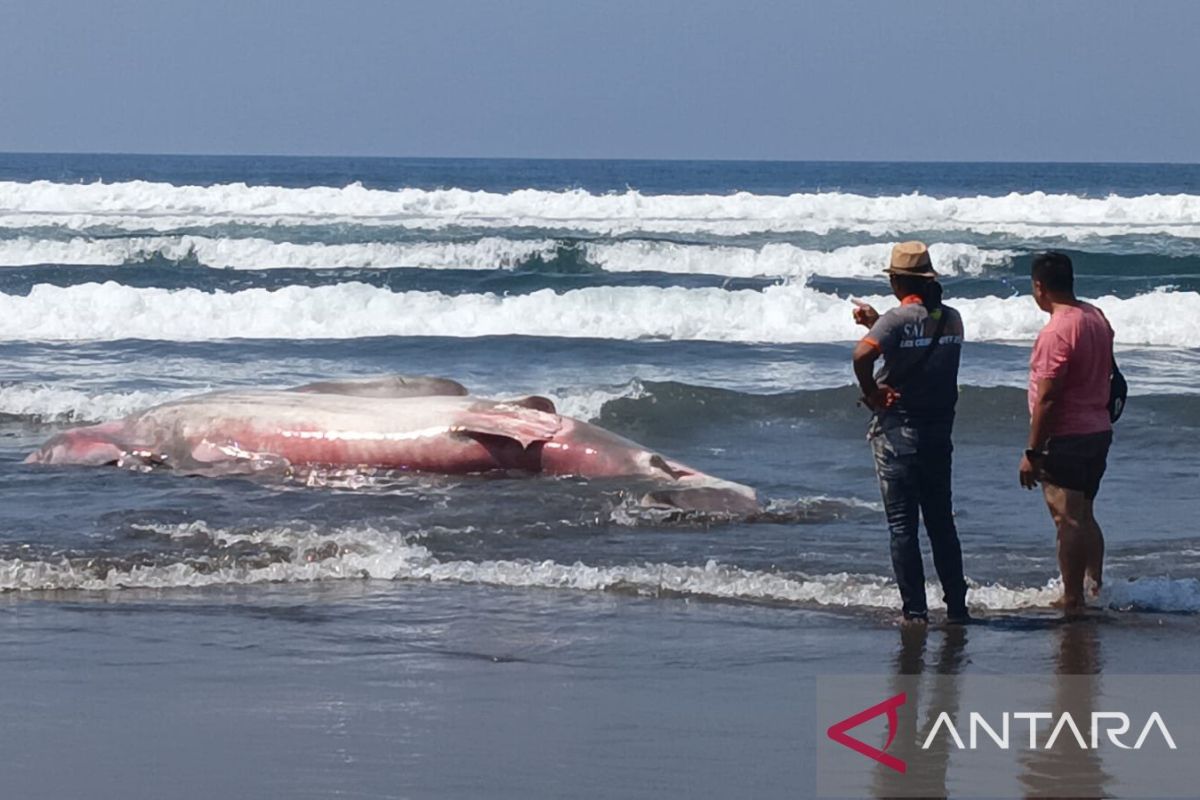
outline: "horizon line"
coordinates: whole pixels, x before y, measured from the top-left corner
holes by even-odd
[[[1067,160],[969,159],[932,159],[824,158],[807,159],[777,158],[624,157],[614,156],[480,156],[345,154],[231,153],[147,151],[72,151],[2,150],[0,156],[100,156],[182,158],[241,158],[334,160],[343,159],[410,161],[452,161],[639,162],[779,164],[917,164],[938,165],[961,164],[1014,165],[1068,165],[1200,167],[1200,162],[1178,161]]]

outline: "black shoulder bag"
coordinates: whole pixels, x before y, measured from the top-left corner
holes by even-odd
[[[1107,407],[1111,421],[1115,424],[1120,418],[1125,408],[1128,392],[1128,384],[1118,366],[1114,356],[1112,362],[1112,369],[1110,381],[1110,395]]]

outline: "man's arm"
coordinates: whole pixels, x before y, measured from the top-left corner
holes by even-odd
[[[852,358],[854,372],[862,394],[862,402],[874,412],[889,407],[900,395],[889,387],[879,385],[874,378],[874,366],[881,353],[879,348],[872,340],[864,339],[856,345]]]
[[[866,340],[858,342],[852,356],[854,372],[859,384],[863,397],[872,397],[878,390],[878,386],[874,376],[874,366],[880,355],[878,347],[871,342]]]
[[[1065,372],[1053,378],[1042,378],[1037,381],[1037,396],[1033,406],[1028,443],[1028,450],[1041,452],[1045,447],[1065,382]],[[1036,469],[1027,454],[1022,460],[1020,470],[1020,481],[1022,486],[1032,489],[1037,484]]]

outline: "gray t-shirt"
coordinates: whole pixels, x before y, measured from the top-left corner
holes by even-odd
[[[958,375],[964,331],[960,314],[953,308],[943,305],[940,312],[948,315],[939,344],[921,367],[917,365],[925,358],[925,351],[930,345],[939,320],[920,303],[908,302],[881,315],[866,337],[878,346],[883,356],[883,364],[877,373],[876,380],[897,390],[901,396],[891,411],[910,422],[940,422],[953,420],[958,394]]]

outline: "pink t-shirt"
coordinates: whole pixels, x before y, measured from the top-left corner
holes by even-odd
[[[1107,407],[1109,401],[1112,360],[1113,332],[1102,312],[1093,306],[1082,303],[1075,307],[1065,306],[1056,310],[1037,338],[1030,361],[1029,404],[1031,415],[1037,399],[1037,381],[1065,376],[1065,384],[1049,426],[1048,436],[1083,435],[1111,430],[1111,423]]]

